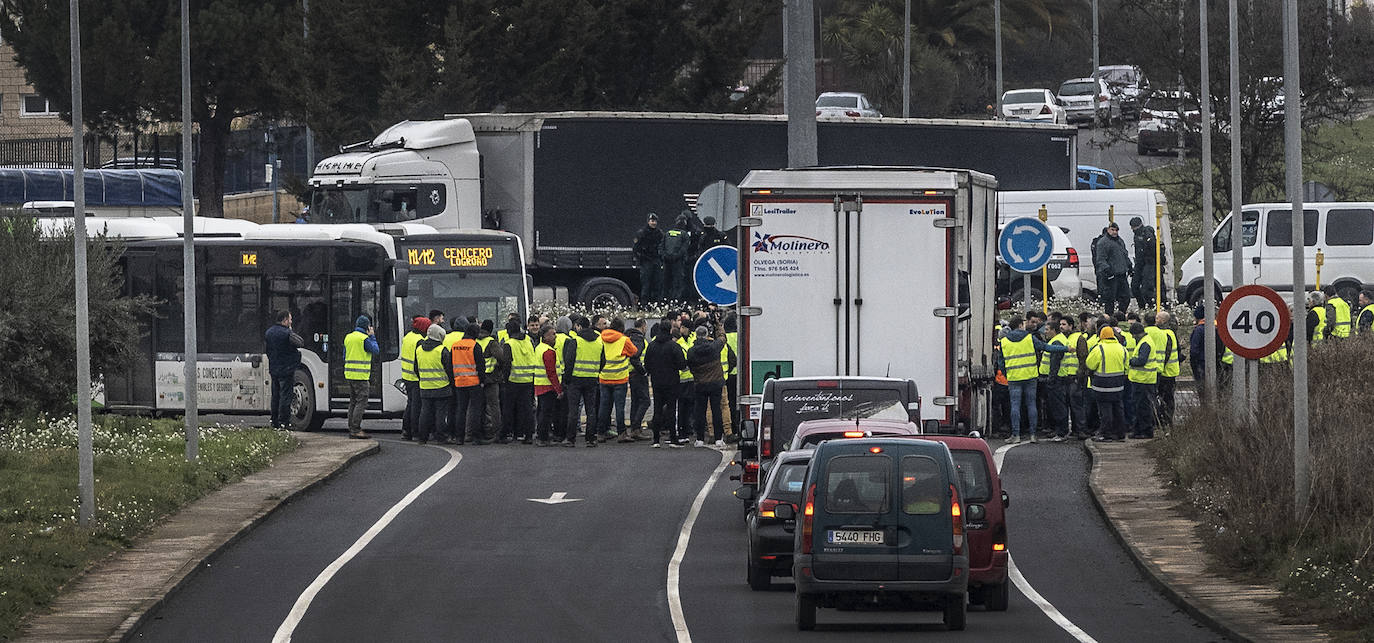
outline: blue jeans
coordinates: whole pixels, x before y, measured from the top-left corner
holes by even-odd
[[[1036,404],[1037,380],[1033,378],[1028,380],[1008,382],[1011,411],[1011,432],[1014,437],[1019,437],[1021,433],[1021,406],[1024,399],[1027,408],[1029,419],[1028,429],[1029,435],[1034,435],[1038,420],[1038,413]]]
[[[599,402],[598,425],[602,434],[608,434],[612,431],[619,433],[627,430],[625,422],[625,415],[626,397],[628,389],[628,383],[610,384],[601,383],[599,390]],[[612,404],[614,405],[616,420],[614,425],[610,424]]]

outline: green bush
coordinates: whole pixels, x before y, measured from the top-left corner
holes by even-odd
[[[1311,489],[1306,516],[1294,519],[1293,412],[1292,371],[1285,365],[1262,365],[1259,401],[1254,404],[1255,422],[1240,421],[1230,413],[1229,388],[1224,387],[1221,400],[1192,411],[1168,435],[1152,444],[1163,470],[1186,496],[1203,524],[1202,532],[1209,549],[1232,569],[1274,579],[1296,598],[1319,599],[1304,608],[1331,623],[1374,634],[1374,577],[1374,497],[1368,493],[1369,463],[1374,461],[1374,432],[1368,420],[1369,391],[1374,389],[1374,341],[1355,339],[1320,343],[1309,352],[1309,430],[1312,461]]]
[[[6,364],[0,371],[0,419],[40,410],[47,413],[68,412],[74,407],[76,336],[75,319],[75,251],[73,231],[69,228],[52,235],[43,231],[35,219],[22,217],[0,219],[0,303],[0,351]],[[87,246],[91,363],[94,377],[132,359],[139,337],[138,316],[152,313],[151,300],[122,296],[123,278],[118,261],[122,246],[101,236],[90,239]]]

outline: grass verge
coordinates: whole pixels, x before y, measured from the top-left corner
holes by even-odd
[[[94,421],[95,514],[91,528],[78,527],[77,429],[74,417],[21,419],[0,426],[0,641],[15,637],[26,614],[49,603],[63,587],[96,560],[131,543],[139,535],[187,503],[223,485],[270,464],[274,457],[295,448],[295,439],[283,431],[214,426],[202,428],[198,463],[186,463],[182,422],[103,415]]]
[[[1307,512],[1301,519],[1294,519],[1293,404],[1292,372],[1284,365],[1261,365],[1261,393],[1253,425],[1230,416],[1228,398],[1196,410],[1168,434],[1151,445],[1162,470],[1187,499],[1201,525],[1200,532],[1209,550],[1238,575],[1265,579],[1283,589],[1288,599],[1282,605],[1287,614],[1325,626],[1355,640],[1374,640],[1374,497],[1367,493],[1370,461],[1374,461],[1374,435],[1367,418],[1368,392],[1374,388],[1374,342],[1353,339],[1319,344],[1309,354],[1309,414],[1312,486]]]

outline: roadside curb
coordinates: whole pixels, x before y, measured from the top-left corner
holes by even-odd
[[[335,477],[353,463],[380,451],[379,441],[356,442],[319,434],[292,432],[301,444],[268,467],[188,504],[128,548],[97,563],[68,586],[74,596],[56,598],[45,613],[38,614],[25,625],[17,640],[72,641],[126,641],[167,599],[181,590],[200,570],[291,500]],[[252,493],[245,502],[257,504],[250,511],[211,516],[221,523],[206,525],[188,517],[205,511],[226,493]],[[138,574],[140,556],[174,564],[176,569],[151,572],[165,575],[140,587],[129,587],[118,582],[119,574]],[[164,553],[164,546],[175,551],[179,542],[186,553],[180,558]],[[293,467],[311,468],[295,477],[290,476]],[[118,618],[121,612],[127,614],[116,624],[98,617]],[[82,609],[100,614],[86,615],[74,613]],[[115,583],[101,578],[107,574],[115,577]],[[129,594],[143,595],[133,601],[128,600]]]
[[[1179,608],[1229,640],[1236,641],[1325,640],[1327,636],[1314,626],[1278,626],[1284,629],[1299,629],[1303,632],[1269,632],[1266,623],[1254,618],[1217,608],[1212,602],[1245,602],[1258,604],[1259,599],[1250,585],[1235,583],[1219,577],[1212,577],[1213,588],[1206,592],[1209,597],[1198,596],[1200,588],[1179,580],[1175,574],[1165,570],[1156,559],[1132,538],[1121,511],[1114,510],[1102,485],[1104,456],[1099,446],[1091,441],[1084,441],[1092,464],[1089,479],[1090,497],[1115,538],[1129,554],[1136,567],[1140,569],[1147,580]],[[1189,549],[1186,543],[1174,542],[1166,555],[1199,568],[1203,567],[1210,556]],[[1133,482],[1136,486],[1154,484],[1154,476]],[[1195,523],[1180,516],[1177,522],[1186,524],[1190,532]],[[1164,493],[1163,487],[1159,487],[1160,498]],[[1250,621],[1248,626],[1238,621]]]

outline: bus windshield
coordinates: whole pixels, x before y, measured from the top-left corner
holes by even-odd
[[[423,273],[412,272],[408,282],[408,293],[404,303],[404,310],[409,314],[426,314],[433,309],[444,311],[450,320],[475,314],[479,321],[491,318],[500,327],[510,312],[524,317],[520,304],[525,287],[518,273]]]

